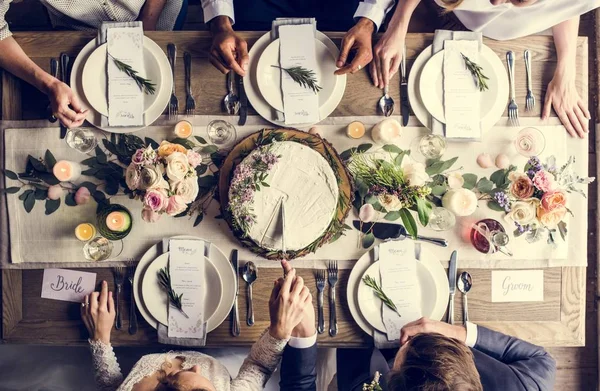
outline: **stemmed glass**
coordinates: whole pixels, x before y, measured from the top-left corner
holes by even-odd
[[[429,159],[438,159],[443,155],[446,149],[446,140],[441,136],[430,134],[429,134],[413,139],[410,148],[412,152],[411,157],[418,161],[423,162]]]
[[[514,143],[516,149],[519,154],[525,157],[539,156],[545,148],[546,142],[545,138],[543,134],[539,129],[531,127],[522,128],[518,133]]]
[[[96,146],[98,142],[95,133],[92,129],[86,128],[75,128],[73,129],[69,129],[66,135],[65,139],[68,145],[72,148],[82,153],[87,153],[93,150]]]
[[[213,144],[218,145],[233,144],[237,136],[235,127],[227,121],[221,120],[213,120],[208,124],[207,129],[208,136],[210,140]]]

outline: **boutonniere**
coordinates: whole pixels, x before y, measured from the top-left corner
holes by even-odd
[[[377,371],[376,371],[373,379],[369,384],[365,383],[363,385],[363,391],[383,391],[380,385],[379,384],[379,380],[381,376],[381,374]]]

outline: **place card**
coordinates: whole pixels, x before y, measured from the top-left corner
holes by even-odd
[[[96,279],[96,273],[85,272],[63,269],[44,269],[41,297],[49,299],[82,303],[84,297],[94,291]]]
[[[544,300],[544,279],[543,270],[494,270],[492,273],[492,302],[531,302]]]
[[[143,28],[137,27],[109,28],[107,34],[107,61],[108,83],[108,120],[110,126],[140,126],[144,124],[144,94],[134,80],[124,72],[118,69],[113,60],[114,58],[130,66],[141,75],[145,75],[143,56]]]
[[[319,83],[319,76],[317,73],[317,66],[315,46],[314,29],[313,24],[304,24],[302,25],[285,25],[279,27],[280,47],[280,65],[283,69],[298,66],[314,71],[316,75]],[[295,82],[288,73],[282,70],[282,85],[285,120],[286,124],[314,123],[320,121],[319,110],[319,96],[312,89],[306,88]]]
[[[200,240],[188,240],[179,239],[169,241],[169,268],[171,279],[171,285],[176,294],[182,295],[182,307],[185,314],[170,304],[168,313],[169,317],[168,336],[178,338],[204,338],[206,331],[206,323],[204,317],[205,275],[205,260],[204,256],[205,242]]]
[[[414,256],[414,242],[406,241],[392,241],[381,243],[379,247],[381,285],[384,292],[393,302],[396,306],[398,313],[382,303],[382,317],[387,333],[388,341],[399,339],[401,328],[406,324],[422,317],[420,286],[417,277],[417,261]]]

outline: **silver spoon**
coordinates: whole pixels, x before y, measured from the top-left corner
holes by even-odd
[[[243,278],[247,283],[247,325],[250,326],[254,325],[253,303],[252,296],[252,285],[257,278],[257,266],[252,262],[250,261],[245,264],[243,272]]]
[[[234,84],[234,72],[230,70],[227,74],[227,82],[228,94],[224,97],[223,103],[228,114],[233,115],[237,114],[239,110],[240,104],[238,96],[234,92],[233,88]]]
[[[380,98],[379,103],[379,107],[384,116],[388,117],[391,116],[394,110],[394,102],[392,98],[390,96],[388,92],[388,86],[384,86],[384,95]]]
[[[470,290],[472,286],[472,277],[468,272],[464,271],[461,274],[457,282],[457,286],[459,290],[463,295],[463,324],[469,321],[468,311],[467,294]]]

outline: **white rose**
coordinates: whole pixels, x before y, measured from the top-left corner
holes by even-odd
[[[181,196],[185,203],[190,203],[194,201],[199,191],[199,188],[196,176],[192,176],[180,181],[176,182],[172,184],[172,191],[177,195]]]
[[[157,166],[152,165],[143,167],[140,173],[140,179],[139,183],[138,188],[142,190],[146,190],[150,188],[164,188],[164,183],[165,181],[163,177],[162,170]]]
[[[425,170],[425,165],[422,163],[413,161],[405,157],[402,162],[401,166],[403,170],[405,178],[411,186],[424,186],[430,179],[428,175]]]
[[[540,201],[534,198],[531,198],[527,200],[514,202],[511,206],[511,211],[505,215],[505,220],[508,222],[515,222],[522,226],[528,225],[533,222],[536,218],[538,208]]]
[[[125,175],[126,184],[130,190],[136,190],[140,184],[141,177],[140,172],[137,165],[133,163],[127,167]]]
[[[180,152],[174,152],[166,158],[167,165],[166,168],[166,173],[168,177],[171,181],[180,181],[184,179],[190,169],[189,163],[186,155]]]
[[[462,175],[458,172],[453,172],[448,175],[448,184],[449,188],[454,189],[462,188],[464,184],[464,179]]]
[[[391,211],[396,211],[401,210],[403,206],[401,202],[398,197],[394,195],[385,194],[381,194],[377,197],[379,202],[388,212]]]

